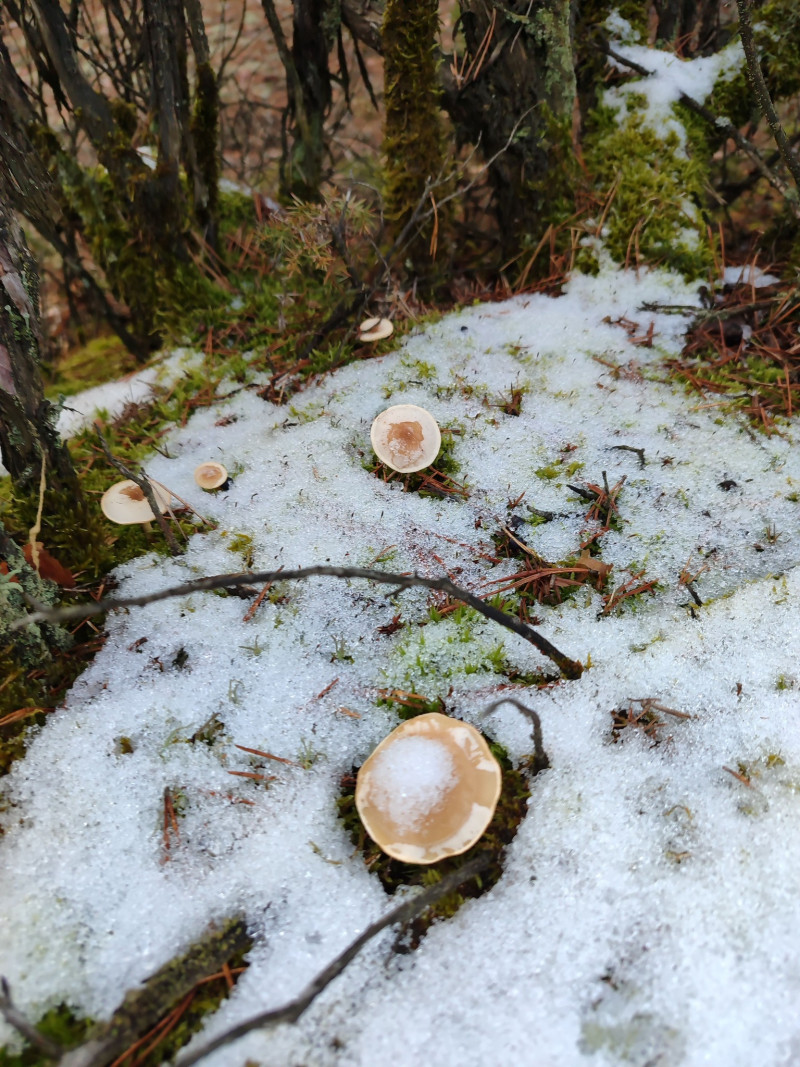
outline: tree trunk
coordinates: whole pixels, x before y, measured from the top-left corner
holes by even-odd
[[[77,481],[68,451],[60,440],[55,427],[52,407],[44,397],[39,368],[40,350],[38,280],[35,265],[18,222],[4,202],[0,201],[0,281],[5,299],[0,301],[0,453],[15,487],[29,493],[38,487],[44,462],[47,483],[51,488],[68,489],[77,494]]]
[[[387,0],[383,22],[385,127],[383,144],[384,168],[384,210],[387,219],[397,232],[408,224],[433,182],[442,180],[445,155],[440,109],[438,30],[439,26],[438,0]],[[409,255],[418,274],[430,268],[430,225],[426,231],[419,233],[409,249]]]
[[[461,139],[480,145],[485,159],[499,154],[489,170],[495,193],[495,208],[507,251],[518,248],[523,237],[541,232],[550,202],[569,190],[560,187],[569,181],[569,167],[565,167],[565,153],[570,153],[572,115],[576,93],[570,0],[512,0],[507,5],[486,4],[481,0],[463,0],[462,21],[467,50],[458,67],[463,73],[450,81],[445,101]]]
[[[324,18],[330,6],[329,0],[294,0],[292,56],[302,95],[302,107],[305,117],[305,129],[300,129],[291,147],[288,167],[291,183],[291,192],[303,200],[318,199],[323,177],[325,147],[324,138],[324,122],[331,104],[331,88],[328,61],[330,44],[324,31]]]

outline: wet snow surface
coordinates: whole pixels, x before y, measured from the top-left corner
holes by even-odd
[[[144,557],[120,569],[122,595],[140,594],[202,575],[240,570],[249,544],[255,569],[329,563],[446,574],[480,594],[519,563],[491,564],[493,531],[536,510],[554,513],[550,522],[514,526],[545,559],[571,558],[598,527],[569,486],[626,480],[618,496],[621,525],[599,539],[613,588],[641,573],[659,587],[603,618],[600,592],[585,587],[563,605],[538,609],[542,632],[568,655],[591,664],[580,679],[544,689],[505,688],[539,712],[551,768],[534,780],[529,808],[496,887],[432,930],[411,955],[393,955],[391,931],[379,936],[294,1026],[252,1035],[209,1058],[208,1064],[336,1065],[434,1062],[440,1067],[497,1063],[786,1065],[800,1062],[800,669],[798,662],[800,459],[788,433],[765,439],[709,403],[664,384],[659,359],[679,351],[685,318],[640,310],[643,302],[696,303],[695,291],[667,274],[607,271],[596,278],[575,277],[563,297],[527,296],[454,314],[412,336],[394,354],[344,368],[277,408],[244,389],[175,430],[147,470],[219,524],[215,532],[194,536],[180,560]],[[379,690],[394,687],[444,697],[448,711],[485,728],[518,760],[530,752],[529,723],[509,704],[482,720],[480,712],[508,682],[502,661],[522,672],[553,669],[529,644],[486,620],[428,622],[429,594],[323,579],[276,586],[250,622],[242,599],[199,593],[111,617],[108,643],[2,784],[4,837],[0,838],[0,965],[21,1008],[34,1017],[61,1001],[95,1017],[108,1017],[128,991],[224,917],[243,913],[255,940],[248,969],[200,1039],[290,998],[391,903],[336,821],[339,781],[398,723],[394,712],[377,705]],[[388,403],[422,404],[450,434],[469,499],[426,499],[370,474],[370,422]],[[613,740],[611,710],[649,697],[692,718],[665,718],[658,745],[632,727]],[[205,495],[192,484],[193,468],[206,459],[221,460],[234,477],[229,492]],[[180,835],[164,846],[164,789],[176,803]],[[519,417],[500,410],[513,386],[525,389]],[[252,757],[235,745],[266,750],[294,765]],[[697,573],[698,608],[678,577]],[[635,345],[653,323],[654,348]],[[274,776],[270,782],[230,774],[233,770]],[[400,612],[402,629],[379,633]]]

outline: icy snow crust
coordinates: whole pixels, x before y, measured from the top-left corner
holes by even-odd
[[[201,575],[241,569],[242,556],[228,549],[240,534],[250,536],[256,569],[327,562],[451,575],[476,592],[518,565],[491,565],[491,532],[531,506],[556,514],[550,523],[519,527],[533,548],[551,561],[573,556],[593,524],[568,485],[628,478],[618,497],[622,528],[600,539],[615,584],[640,571],[661,583],[655,595],[599,619],[600,594],[586,588],[560,607],[539,609],[542,632],[568,655],[592,663],[581,679],[545,689],[505,688],[539,712],[551,768],[534,780],[529,808],[495,888],[431,931],[412,955],[393,955],[391,931],[374,940],[296,1025],[251,1035],[208,1060],[214,1067],[384,1064],[468,1067],[505,1061],[538,1064],[784,1065],[800,1059],[800,679],[797,612],[800,601],[800,459],[789,432],[768,439],[660,381],[659,358],[679,351],[683,318],[639,311],[644,301],[691,304],[696,294],[672,275],[609,271],[572,280],[563,297],[527,296],[454,314],[411,337],[391,356],[348,366],[278,408],[245,391],[195,415],[147,470],[220,524],[216,532],[194,537],[180,560],[146,556],[121,568],[121,594],[140,594]],[[361,762],[398,721],[376,698],[391,685],[445,698],[449,711],[488,730],[518,760],[531,751],[529,724],[510,704],[483,720],[480,712],[507,682],[488,657],[501,641],[508,661],[523,672],[552,668],[531,646],[487,621],[426,624],[429,595],[415,590],[386,601],[383,588],[323,579],[275,588],[287,602],[265,602],[251,623],[240,599],[200,593],[110,617],[108,643],[5,780],[0,851],[0,963],[20,1007],[34,1018],[62,1000],[93,1017],[108,1017],[127,992],[224,917],[244,913],[255,940],[248,970],[199,1039],[289,999],[391,903],[336,821],[340,775]],[[370,474],[369,423],[387,403],[419,403],[455,434],[454,454],[470,499],[428,500]],[[667,720],[659,747],[629,727],[613,744],[610,712],[631,698],[650,697],[693,717]],[[192,469],[205,459],[221,460],[234,476],[231,491],[207,496],[193,486]],[[176,797],[181,832],[166,858],[163,839],[165,787]],[[622,314],[655,331],[655,348],[636,347],[615,320]],[[519,417],[503,414],[498,402],[514,385],[526,388]],[[693,573],[705,607],[693,608],[679,577],[684,567]],[[249,757],[236,744],[269,751],[300,766]],[[252,769],[275,778],[268,784],[227,773]],[[399,611],[406,627],[390,635],[378,633]],[[723,767],[750,775],[750,789]]]
[[[419,829],[439,806],[456,781],[454,764],[446,746],[439,741],[419,736],[410,736],[395,741],[394,745],[380,753],[373,764],[371,791],[379,805],[399,830],[412,832]]]

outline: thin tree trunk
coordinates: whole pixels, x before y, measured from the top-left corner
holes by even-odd
[[[40,349],[38,280],[35,265],[18,222],[5,203],[0,200],[0,282],[4,298],[0,300],[0,450],[3,462],[15,486],[30,493],[38,486],[44,464],[48,486],[77,491],[77,481],[68,451],[60,440],[55,427],[52,407],[45,398],[39,369]]]
[[[190,128],[190,138],[193,144],[194,164],[192,175],[195,218],[203,230],[205,239],[213,247],[217,246],[218,187],[220,167],[219,150],[219,92],[216,75],[211,64],[210,52],[205,30],[200,0],[184,0],[186,20],[196,66],[196,93]]]

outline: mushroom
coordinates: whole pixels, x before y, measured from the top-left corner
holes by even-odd
[[[388,467],[402,473],[413,473],[433,464],[441,446],[441,433],[437,422],[426,409],[408,403],[391,406],[379,414],[371,425],[371,442],[378,459]]]
[[[209,492],[222,488],[224,489],[229,479],[228,471],[223,465],[215,461],[207,461],[198,466],[194,472],[194,479],[197,485],[204,490]]]
[[[110,521],[120,524],[142,524],[147,528],[155,516],[141,488],[133,480],[125,480],[112,485],[103,495],[100,502],[103,513]],[[169,492],[150,481],[155,500],[162,514],[168,511],[170,500]]]
[[[359,327],[359,331],[358,340],[364,342],[371,342],[381,340],[387,338],[393,334],[393,324],[389,319],[370,318],[361,323]]]
[[[465,852],[482,836],[491,821],[501,792],[502,772],[483,737],[473,726],[439,713],[427,713],[406,721],[380,743],[358,771],[355,795],[356,807],[367,832],[386,854],[405,863],[428,864]]]

